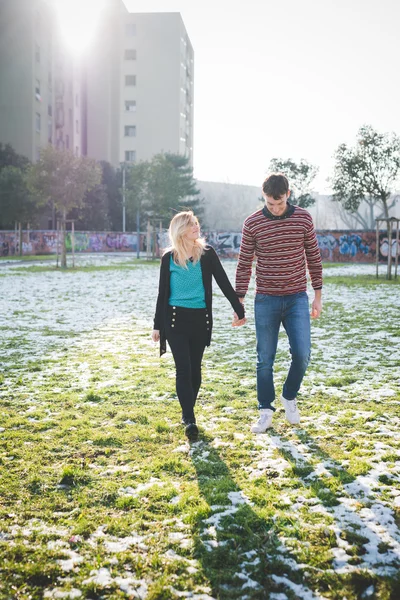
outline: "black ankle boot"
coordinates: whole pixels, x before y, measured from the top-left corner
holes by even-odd
[[[198,439],[198,435],[199,431],[197,426],[195,422],[188,422],[187,424],[186,422],[185,434],[190,441],[195,441]]]

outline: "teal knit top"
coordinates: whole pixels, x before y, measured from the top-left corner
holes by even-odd
[[[170,263],[170,292],[169,305],[190,308],[206,308],[204,286],[202,276],[201,262],[199,260],[195,265],[191,261],[187,261],[187,269],[180,266],[175,263],[171,254]]]

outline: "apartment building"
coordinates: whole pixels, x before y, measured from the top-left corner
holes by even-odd
[[[159,151],[171,152],[188,156],[192,165],[193,157],[193,79],[194,61],[193,50],[184,25],[179,13],[128,14],[124,20],[121,35],[123,58],[120,87],[122,102],[122,110],[120,126],[121,138],[119,161],[148,160]]]
[[[193,82],[194,60],[193,50],[181,17],[179,13],[132,13],[116,10],[115,4],[109,11],[97,36],[98,42],[86,60],[87,128],[87,154],[99,159],[105,159],[116,166],[123,162],[133,162],[149,159],[161,151],[177,153],[187,156],[193,165]]]
[[[32,161],[38,160],[40,149],[50,143],[57,147],[109,162],[114,166],[150,159],[160,151],[185,154],[193,165],[193,50],[180,13],[129,13],[121,0],[107,0],[100,15],[95,35],[85,54],[78,58],[72,56],[63,42],[57,18],[49,0],[0,0],[0,143],[8,143]]]
[[[72,58],[64,49],[59,35],[57,21],[50,5],[42,0],[1,0],[0,8],[0,143],[10,143],[16,151],[34,161],[39,157],[40,149],[51,143],[60,148],[72,148],[76,154],[81,154],[82,142],[80,131],[81,127],[81,110],[75,103],[80,94],[81,83],[79,73],[73,63]]]

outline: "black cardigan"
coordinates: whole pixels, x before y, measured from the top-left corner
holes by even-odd
[[[200,259],[203,283],[205,291],[205,300],[207,309],[210,316],[210,329],[208,333],[207,346],[209,346],[211,341],[212,325],[213,321],[212,316],[212,277],[213,275],[218,285],[240,319],[244,317],[245,311],[237,296],[215,251],[211,246],[207,245],[203,254]],[[160,270],[159,289],[154,322],[154,329],[160,331],[160,356],[166,352],[166,334],[165,330],[166,324],[170,293],[170,263],[171,251],[167,251],[162,257]]]

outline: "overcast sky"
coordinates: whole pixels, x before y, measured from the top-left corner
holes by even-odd
[[[332,153],[341,142],[354,143],[358,128],[367,122],[382,131],[395,131],[400,134],[400,88],[399,81],[400,33],[400,0],[124,0],[129,12],[180,11],[195,52],[195,69],[194,174],[198,179],[260,185],[272,157],[304,158],[319,166],[320,172],[315,186],[317,191],[327,191],[326,179],[332,172]]]

